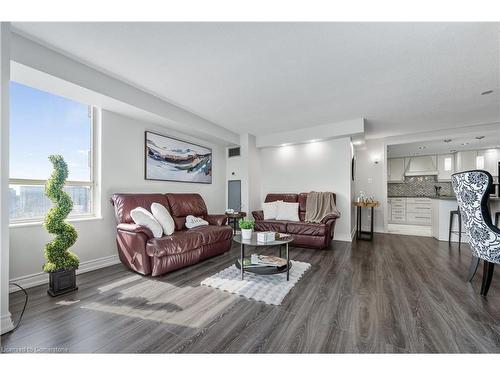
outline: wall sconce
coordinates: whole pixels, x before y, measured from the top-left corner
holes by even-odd
[[[374,165],[379,165],[380,161],[380,155],[376,154],[372,155],[372,161]]]

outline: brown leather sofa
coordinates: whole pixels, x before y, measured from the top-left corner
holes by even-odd
[[[117,224],[117,244],[120,261],[131,269],[139,273],[146,275],[158,276],[177,269],[200,262],[205,259],[221,254],[230,250],[232,241],[232,230],[230,226],[226,225],[227,219],[225,215],[209,215],[203,198],[198,194],[114,194],[110,200],[114,207]],[[170,236],[165,235],[161,238],[154,238],[150,230],[134,223],[129,212],[136,207],[142,207],[150,211],[153,201],[162,204],[170,211],[175,223],[175,232]],[[204,218],[211,225],[189,229],[185,228],[185,220],[187,215],[191,215]]]
[[[292,193],[284,194],[267,194],[264,202],[271,202],[281,200],[285,202],[299,203],[298,209],[300,222],[290,221],[264,220],[263,211],[253,211],[252,213],[255,220],[255,231],[270,231],[291,234],[294,239],[291,245],[301,247],[323,249],[329,247],[333,238],[335,223],[338,215],[330,215],[324,218],[321,223],[309,223],[305,222],[305,216],[307,197],[307,193],[294,194]]]

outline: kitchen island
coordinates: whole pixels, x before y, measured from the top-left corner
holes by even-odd
[[[457,210],[458,204],[456,198],[453,196],[436,196],[431,197],[432,201],[431,206],[431,236],[441,241],[448,241],[449,229],[450,211]],[[492,222],[494,222],[494,213],[500,211],[500,198],[490,198],[489,201],[490,210],[492,217]],[[468,241],[464,226],[462,224],[462,243],[467,243]],[[458,221],[456,215],[454,218],[452,230],[454,231],[458,231]],[[452,233],[451,242],[458,242],[458,234]]]

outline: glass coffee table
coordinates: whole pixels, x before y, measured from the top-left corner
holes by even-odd
[[[244,272],[249,272],[267,275],[287,272],[287,281],[289,281],[289,271],[292,265],[289,259],[289,243],[293,241],[292,235],[282,239],[266,242],[261,242],[257,241],[257,234],[253,232],[250,240],[243,240],[240,234],[233,237],[233,240],[241,244],[241,251],[239,261],[241,262],[236,261],[235,264],[237,268],[241,269],[241,279],[244,280]],[[286,266],[280,267],[274,267],[256,268],[243,266],[243,261],[245,257],[245,246],[264,247],[277,246],[279,249],[279,256],[282,257],[282,247],[285,246],[286,260]]]

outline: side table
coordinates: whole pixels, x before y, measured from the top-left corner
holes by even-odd
[[[360,240],[366,240],[370,241],[373,239],[374,227],[374,209],[380,205],[380,201],[372,201],[370,202],[353,202],[353,205],[357,207],[357,219],[356,234],[356,238]],[[362,231],[362,208],[367,208],[371,209],[370,231]]]
[[[233,231],[233,235],[235,235],[237,230],[237,224],[239,220],[247,216],[245,212],[239,212],[237,213],[232,213],[234,214],[226,213],[225,212],[225,216],[229,219],[227,220],[232,220]]]

